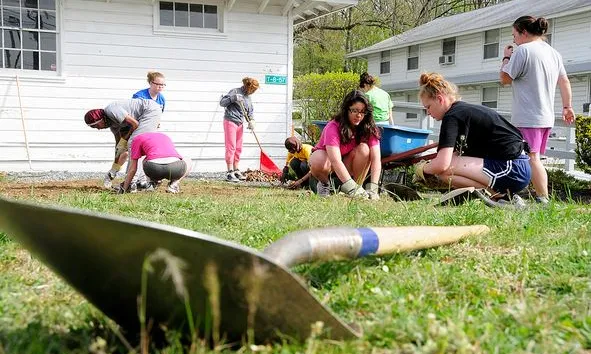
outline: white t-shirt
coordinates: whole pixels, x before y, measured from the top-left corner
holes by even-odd
[[[540,128],[553,127],[555,119],[554,106],[556,86],[559,77],[566,74],[561,55],[543,40],[537,40],[519,45],[512,55],[508,63],[501,69],[513,79],[512,86],[513,90],[512,123],[517,127]]]

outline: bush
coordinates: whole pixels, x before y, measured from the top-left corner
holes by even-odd
[[[575,128],[576,126],[576,162],[579,168],[580,168],[586,173],[591,173],[591,117],[587,116],[578,115],[576,118]]]
[[[305,135],[304,139],[310,139],[313,141],[317,141],[319,134],[319,129],[310,122],[314,120],[328,121],[338,111],[345,95],[353,89],[358,88],[359,78],[359,74],[349,72],[345,73],[341,72],[328,72],[330,73],[320,74],[313,73],[297,77],[294,81],[294,97],[296,105],[302,116],[302,125]]]

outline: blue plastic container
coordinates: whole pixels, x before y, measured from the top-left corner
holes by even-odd
[[[403,152],[426,145],[428,141],[428,137],[433,131],[424,129],[406,127],[394,125],[380,125],[383,129],[381,143],[381,153],[382,157]]]
[[[381,156],[386,157],[390,155],[403,152],[426,145],[428,141],[428,137],[433,132],[430,130],[393,125],[378,124],[378,127],[383,128],[381,142]],[[318,127],[322,131],[328,122],[326,121],[312,121],[312,123]]]

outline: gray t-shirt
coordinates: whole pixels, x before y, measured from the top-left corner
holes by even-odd
[[[129,140],[129,146],[131,146],[131,140],[137,135],[148,132],[155,132],[160,122],[162,112],[159,104],[152,100],[140,99],[130,99],[122,101],[115,101],[104,108],[107,117],[111,122],[110,128],[126,126],[125,116],[129,115],[136,119],[139,124],[137,128],[132,134]]]
[[[531,42],[519,45],[512,55],[508,63],[502,70],[508,74],[513,80],[512,85],[513,89],[512,122],[517,127],[540,128],[553,127],[555,119],[554,106],[556,86],[559,77],[566,74],[561,55],[543,40],[536,40]]]

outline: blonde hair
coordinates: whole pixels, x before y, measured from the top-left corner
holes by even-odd
[[[432,99],[435,99],[438,94],[449,96],[457,100],[460,98],[458,94],[458,90],[455,84],[452,83],[445,80],[441,74],[435,73],[422,73],[419,80],[419,97],[424,97]]]
[[[155,71],[149,71],[147,74],[147,79],[148,83],[152,83],[156,78],[160,78],[164,79],[165,78],[163,74],[159,72]]]

